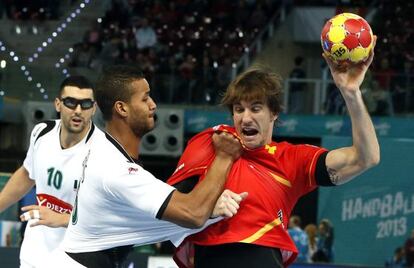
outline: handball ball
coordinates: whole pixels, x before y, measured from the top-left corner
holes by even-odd
[[[326,22],[322,30],[321,37],[322,48],[327,55],[333,60],[338,63],[343,63],[347,64],[351,63],[356,64],[367,59],[373,46],[373,34],[370,25],[361,17],[355,14],[349,13],[343,13],[335,16]]]

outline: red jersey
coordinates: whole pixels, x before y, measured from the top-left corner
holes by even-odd
[[[319,157],[326,149],[310,145],[295,145],[285,142],[277,143],[273,142],[256,149],[251,150],[246,148],[241,157],[234,162],[228,176],[225,188],[237,193],[248,192],[248,197],[242,202],[237,214],[231,218],[223,220],[192,236],[190,240],[199,245],[215,245],[227,243],[250,243],[263,246],[280,248],[285,266],[292,262],[297,254],[297,250],[287,231],[288,222],[292,210],[298,199],[305,194],[315,189],[317,185],[314,177],[316,163]],[[172,185],[192,176],[199,176],[201,181],[205,176],[208,168],[214,159],[215,153],[211,137],[215,131],[225,131],[238,136],[233,127],[222,125],[205,130],[193,137],[189,142],[179,162],[176,170],[167,182]]]

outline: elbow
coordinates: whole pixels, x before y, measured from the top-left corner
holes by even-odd
[[[192,213],[191,217],[188,223],[189,224],[188,228],[197,229],[203,227],[207,220],[208,220],[208,216],[205,215],[205,213]]]
[[[378,165],[380,162],[380,154],[378,153],[373,159],[371,163],[372,165],[372,167]]]
[[[380,162],[380,151],[379,144],[377,148],[378,149],[376,149],[371,158],[370,164],[371,166],[369,167],[373,167],[379,164]]]
[[[170,201],[161,218],[175,223],[183,227],[188,228],[194,229],[198,228],[203,227],[209,218],[213,209],[209,202],[195,198],[191,195],[194,191],[187,194],[183,194],[176,191],[173,195]]]
[[[365,169],[368,169],[373,167],[379,164],[380,162],[380,152],[373,154],[368,159],[364,161],[363,165]]]
[[[198,229],[204,226],[206,220],[191,218],[187,220],[184,223],[180,224],[182,226],[186,228],[193,229]]]
[[[205,222],[207,221],[195,221],[189,226],[188,227],[188,228],[193,229],[198,229],[203,227]]]
[[[183,211],[181,220],[179,224],[180,225],[184,227],[192,229],[196,229],[201,228],[205,224],[209,217],[206,212],[201,210],[203,209],[197,208],[190,208],[183,210]]]

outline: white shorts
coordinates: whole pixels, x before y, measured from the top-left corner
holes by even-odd
[[[20,260],[20,268],[36,268],[36,267],[25,261],[21,259]]]
[[[55,267],[64,268],[86,268],[86,266],[84,266],[75,261],[60,248],[57,248],[52,252],[49,263],[44,267],[47,268],[57,268]]]

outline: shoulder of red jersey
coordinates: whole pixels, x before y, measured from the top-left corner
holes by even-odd
[[[271,143],[275,145],[279,148],[277,149],[286,149],[303,148],[315,149],[316,148],[322,148],[317,146],[309,144],[293,144],[286,141],[282,141],[280,142],[273,142]]]
[[[195,136],[190,139],[187,146],[194,142],[196,142],[206,137],[210,138],[213,133],[218,132],[227,132],[232,134],[237,137],[239,137],[238,136],[234,127],[228,125],[222,124],[212,127],[208,128],[195,135]]]
[[[207,168],[211,163],[215,157],[215,153],[211,137],[215,132],[227,132],[232,134],[236,136],[235,128],[227,125],[218,125],[207,129],[199,133],[190,139],[177,165],[176,169],[172,175],[167,181],[170,184],[175,184],[185,179],[195,175],[200,176],[204,174]]]

